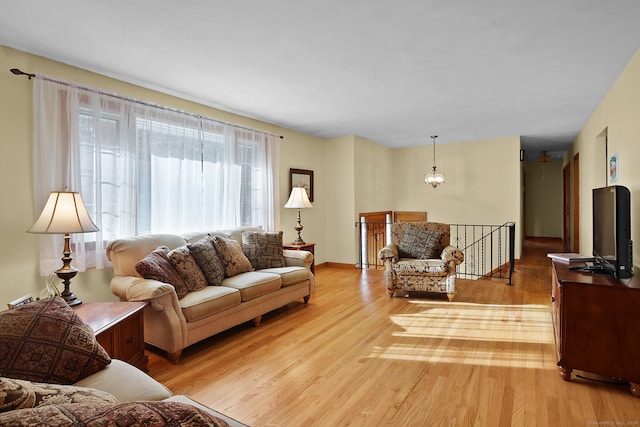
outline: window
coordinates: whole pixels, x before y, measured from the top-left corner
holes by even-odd
[[[185,233],[191,231],[214,230],[249,225],[260,225],[266,230],[275,230],[278,171],[274,170],[280,143],[275,136],[260,131],[243,128],[203,117],[67,84],[43,79],[36,79],[37,98],[41,104],[41,114],[33,114],[37,126],[43,126],[43,137],[37,131],[33,148],[40,154],[41,162],[36,161],[36,204],[43,203],[50,191],[59,190],[61,182],[71,191],[80,191],[91,216],[101,230],[97,232],[72,236],[77,267],[101,267],[106,261],[104,254],[107,242],[120,237],[157,233]],[[60,258],[53,244],[52,260]],[[56,123],[53,132],[50,123]]]

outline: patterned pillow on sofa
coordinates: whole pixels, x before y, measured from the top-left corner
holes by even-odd
[[[184,245],[170,251],[167,255],[170,261],[177,271],[185,281],[189,292],[197,291],[205,288],[208,284],[205,276],[192,255],[190,249],[185,245]]]
[[[93,330],[79,318],[73,309],[60,297],[52,297],[2,312],[0,312],[0,376],[32,381],[63,384],[71,384],[106,367],[112,360],[96,339]]]
[[[277,268],[285,266],[285,261],[283,253],[283,232],[266,232],[242,231],[242,249],[245,255],[249,260],[254,269]]]
[[[209,236],[207,236],[194,243],[189,243],[187,246],[196,262],[206,278],[208,285],[215,286],[220,285],[225,275],[223,263],[218,254],[214,245],[213,238]]]
[[[83,403],[95,406],[115,404],[119,403],[115,397],[107,392],[95,389],[68,385],[52,384],[36,382],[0,377],[0,412],[5,412],[20,409],[37,407],[47,405],[66,403]]]
[[[431,231],[420,228],[410,224],[406,228],[403,236],[398,245],[399,255],[402,258],[430,259],[437,255],[434,253],[439,241],[442,237],[442,232]]]
[[[214,245],[224,266],[226,277],[232,277],[241,273],[246,272],[253,271],[252,265],[243,252],[242,248],[238,242],[232,239],[227,239],[216,236],[213,239]]]
[[[169,249],[167,246],[160,246],[146,256],[134,266],[136,270],[142,277],[170,284],[174,286],[177,297],[181,299],[189,293],[188,287],[184,280],[180,275],[171,262],[168,257]]]

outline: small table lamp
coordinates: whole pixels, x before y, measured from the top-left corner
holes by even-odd
[[[297,225],[294,227],[298,234],[298,236],[293,243],[297,245],[305,244],[304,240],[301,237],[300,233],[303,228],[301,221],[300,209],[305,208],[309,208],[313,207],[307,195],[305,188],[301,187],[294,187],[291,192],[289,200],[287,202],[284,206],[286,208],[297,208]]]
[[[71,266],[70,233],[81,233],[94,232],[99,230],[90,217],[80,194],[76,192],[63,192],[51,192],[49,197],[39,217],[27,232],[42,234],[64,234],[63,265],[55,274],[63,281],[65,288],[61,295],[71,307],[81,305],[82,301],[76,297],[70,289],[70,280],[77,275],[78,269]]]

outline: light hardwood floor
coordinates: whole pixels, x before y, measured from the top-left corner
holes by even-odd
[[[174,366],[158,353],[150,352],[149,373],[177,394],[187,394],[196,400],[253,426],[567,426],[640,426],[640,399],[631,396],[627,385],[574,377],[570,382],[561,381],[557,371],[550,308],[550,263],[544,254],[561,250],[556,241],[538,239],[527,241],[511,287],[496,281],[458,280],[458,295],[452,303],[445,296],[389,298],[383,283],[383,272],[332,268],[316,269],[317,285],[309,304],[293,303],[264,317],[261,326],[242,325],[186,349],[179,364]]]

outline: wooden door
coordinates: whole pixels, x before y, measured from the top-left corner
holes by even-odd
[[[579,153],[576,153],[573,158],[573,204],[572,208],[573,214],[573,252],[580,253],[580,229],[579,225],[580,217],[580,194],[579,157]]]
[[[427,212],[403,211],[395,211],[393,217],[394,215],[394,223],[403,222],[427,222]]]
[[[566,252],[571,252],[570,229],[570,224],[571,226],[570,217],[571,210],[570,183],[570,164],[568,164],[563,167],[563,247]]]

